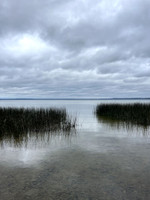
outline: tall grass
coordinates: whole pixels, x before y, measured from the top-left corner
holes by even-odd
[[[139,103],[136,103],[132,104],[101,104],[97,105],[96,110],[96,115],[99,117],[103,117],[108,119],[124,121],[125,122],[132,123],[138,125],[146,126],[150,126],[150,104]]]
[[[65,131],[69,132],[73,128],[75,128],[76,124],[76,119],[71,119],[68,115],[65,109],[49,108],[43,109],[45,108],[37,108],[39,109],[31,108],[10,108],[12,107],[7,108],[1,107],[0,110],[0,137],[2,138],[10,136],[15,138],[20,137],[23,135],[28,134],[34,132],[34,133],[43,132],[48,132]]]

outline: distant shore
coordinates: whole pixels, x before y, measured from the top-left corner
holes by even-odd
[[[150,100],[150,97],[146,98],[142,98],[138,97],[140,98],[0,98],[0,100]]]

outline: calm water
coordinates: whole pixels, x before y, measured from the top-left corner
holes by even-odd
[[[146,130],[140,127],[132,126],[127,126],[124,124],[116,124],[109,121],[98,120],[94,114],[94,109],[98,103],[113,103],[113,101],[96,101],[80,100],[56,101],[29,101],[0,101],[0,106],[11,107],[65,107],[72,117],[77,116],[77,124],[76,132],[72,132],[70,136],[64,135],[40,135],[37,137],[34,135],[25,141],[10,141],[2,139],[0,143],[0,199],[5,200],[40,199],[47,200],[67,200],[78,199],[89,200],[93,199],[112,200],[129,199],[150,200],[150,194],[149,190],[150,182],[150,129]],[[136,101],[114,101],[121,103],[131,103]],[[150,101],[145,101],[145,103],[150,103]]]

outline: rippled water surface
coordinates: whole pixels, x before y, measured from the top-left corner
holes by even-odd
[[[150,182],[150,128],[145,128],[107,121],[97,118],[94,114],[94,109],[98,103],[114,103],[112,101],[78,100],[59,100],[55,101],[49,100],[27,101],[10,101],[0,101],[0,106],[11,107],[57,107],[66,108],[69,114],[73,117],[77,117],[77,124],[76,131],[72,131],[70,135],[61,133],[51,134],[44,134],[32,135],[26,140],[12,141],[4,138],[0,138],[0,199],[5,200],[22,200],[26,199],[47,200],[70,200],[74,199],[89,200],[93,199],[108,200],[138,200],[150,200],[150,194],[149,190]],[[136,101],[114,101],[122,103],[131,103]],[[149,100],[144,103],[150,103]]]

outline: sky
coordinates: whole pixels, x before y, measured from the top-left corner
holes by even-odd
[[[150,97],[150,4],[150,0],[31,0],[2,0],[0,3],[0,98],[113,98]]]

